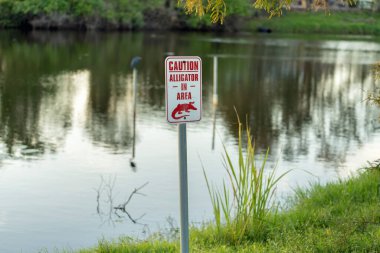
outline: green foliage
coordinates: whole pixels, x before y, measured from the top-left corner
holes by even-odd
[[[283,8],[290,9],[290,5],[292,2],[292,0],[280,0],[276,1],[274,0],[257,0],[254,2],[254,6],[255,8],[264,10],[270,14],[270,17],[276,16],[280,16],[282,13]]]
[[[106,19],[111,21],[116,22],[127,24],[131,24],[135,27],[140,27],[143,23],[143,15],[145,10],[159,6],[163,1],[151,0],[147,1],[133,0],[109,0],[105,5],[105,15]]]
[[[241,16],[245,16],[249,14],[252,6],[253,5],[249,2],[251,1],[243,0],[225,0],[226,6],[227,8],[226,15],[236,14]]]
[[[179,18],[180,21],[186,25],[184,26],[190,29],[206,29],[211,27],[212,25],[210,18],[210,14],[205,14],[204,16],[200,17],[192,15],[187,15],[184,11],[180,11]]]
[[[49,13],[60,12],[67,12],[69,9],[69,4],[67,1],[59,0],[24,0],[22,1],[16,1],[15,5],[16,9],[17,12],[29,14]]]
[[[21,21],[21,17],[20,16],[16,14],[13,3],[9,1],[0,0],[0,27],[11,27],[19,25]]]
[[[104,4],[103,17],[112,22],[123,24],[128,24],[133,27],[142,27],[144,20],[144,11],[153,8],[157,8],[163,5],[163,0],[148,0],[144,1],[136,0],[113,0],[105,1],[103,0]]]
[[[211,186],[204,170],[204,174],[212,203],[216,226],[218,233],[229,241],[234,244],[238,244],[245,238],[256,240],[262,237],[262,232],[267,224],[267,217],[270,211],[273,211],[271,207],[271,201],[278,183],[280,179],[286,175],[289,171],[277,177],[275,175],[276,169],[274,169],[265,176],[266,163],[268,156],[269,148],[260,167],[257,165],[255,157],[255,148],[253,143],[249,126],[247,124],[245,133],[247,137],[246,152],[243,151],[242,128],[242,124],[238,118],[239,127],[238,130],[239,135],[238,142],[238,153],[239,155],[237,167],[233,162],[225,146],[225,167],[229,177],[229,183],[223,182],[223,190],[218,190]],[[230,190],[231,186],[232,192]]]
[[[55,14],[66,15],[72,17],[93,18],[102,19],[117,25],[133,27],[140,27],[143,23],[143,19],[144,11],[151,8],[158,8],[159,6],[163,6],[164,0],[149,0],[145,1],[135,0],[56,0],[20,0],[16,1],[12,0],[0,0],[0,26],[16,26],[20,24],[19,17],[26,19],[34,16]]]
[[[92,16],[96,14],[100,14],[98,12],[104,9],[104,5],[103,1],[99,0],[72,0],[69,2],[70,8],[70,12],[68,13],[72,13],[75,16]]]

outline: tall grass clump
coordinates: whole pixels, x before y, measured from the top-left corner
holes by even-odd
[[[261,164],[258,166],[255,156],[255,146],[252,140],[251,131],[247,123],[245,129],[246,139],[246,151],[243,150],[243,128],[238,116],[238,159],[237,164],[234,164],[226,147],[224,145],[224,166],[228,174],[228,180],[223,182],[223,188],[219,189],[211,185],[204,169],[203,168],[204,175],[213,207],[213,211],[217,233],[224,240],[234,244],[238,244],[244,240],[265,240],[263,231],[265,231],[269,221],[268,217],[275,208],[272,203],[272,198],[275,192],[278,182],[290,171],[285,172],[276,178],[276,167],[266,174],[269,147]]]

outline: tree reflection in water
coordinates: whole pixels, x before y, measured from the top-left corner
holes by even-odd
[[[375,131],[371,120],[375,111],[359,101],[365,100],[365,91],[374,89],[370,65],[379,55],[379,47],[370,42],[362,45],[355,41],[340,45],[340,42],[324,41],[260,39],[214,40],[209,34],[200,39],[196,35],[178,36],[174,34],[161,35],[143,34],[60,34],[32,33],[28,35],[16,33],[2,33],[0,43],[0,76],[0,139],[6,146],[7,154],[35,152],[39,155],[49,152],[57,152],[63,144],[67,133],[73,129],[73,124],[83,129],[94,144],[109,149],[115,153],[129,152],[132,144],[132,79],[129,67],[130,59],[137,53],[144,58],[139,75],[139,113],[143,114],[141,120],[148,119],[157,120],[164,108],[164,71],[163,63],[165,52],[174,51],[178,54],[190,54],[204,56],[204,102],[212,98],[212,59],[205,56],[211,54],[219,54],[218,109],[213,113],[221,116],[231,135],[235,137],[236,122],[233,107],[236,107],[242,118],[248,115],[255,139],[260,148],[271,147],[272,153],[281,150],[285,159],[291,161],[311,152],[315,153],[315,158],[330,161],[344,161],[350,145],[360,145],[368,140]],[[365,47],[371,47],[373,51],[367,58],[363,58]],[[205,102],[205,111],[212,111],[212,107]],[[341,46],[349,49],[340,50]]]

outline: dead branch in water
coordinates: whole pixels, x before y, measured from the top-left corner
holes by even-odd
[[[137,224],[140,219],[146,215],[144,214],[137,219],[133,219],[126,209],[127,204],[128,205],[132,198],[135,194],[139,195],[146,196],[145,194],[139,192],[140,190],[146,186],[149,182],[146,182],[146,183],[139,187],[134,189],[130,195],[129,196],[126,202],[122,203],[115,207],[113,207],[115,210],[115,214],[120,218],[121,218],[117,213],[118,210],[126,214],[131,221],[135,224]]]
[[[130,194],[126,201],[118,205],[114,205],[114,200],[116,196],[114,190],[116,183],[116,175],[112,179],[111,177],[106,181],[102,175],[101,177],[101,181],[100,185],[96,188],[93,189],[96,191],[96,196],[97,208],[96,206],[97,213],[102,220],[105,216],[106,218],[103,223],[104,224],[106,222],[114,224],[115,217],[118,219],[122,219],[125,217],[121,213],[125,214],[132,223],[137,224],[146,225],[138,222],[142,218],[146,215],[144,214],[137,218],[132,217],[127,209],[128,204],[130,203],[134,195],[138,195],[147,196],[139,191],[143,188],[150,182],[145,183],[139,187],[134,189]],[[101,208],[101,200],[107,204],[108,210],[104,213]]]

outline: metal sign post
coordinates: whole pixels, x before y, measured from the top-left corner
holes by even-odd
[[[179,158],[179,172],[180,194],[180,238],[181,242],[180,246],[181,250],[181,253],[189,253],[189,237],[188,214],[188,191],[187,168],[187,144],[186,127],[186,123],[182,123],[178,125],[178,136]]]
[[[202,101],[202,91],[201,87],[202,83],[202,62],[200,58],[195,56],[168,56],[165,61],[165,77],[166,99],[166,116],[168,123],[178,123],[178,140],[179,174],[180,196],[180,227],[181,253],[189,253],[189,235],[188,202],[187,158],[187,148],[186,123],[189,122],[199,121],[201,119]]]

